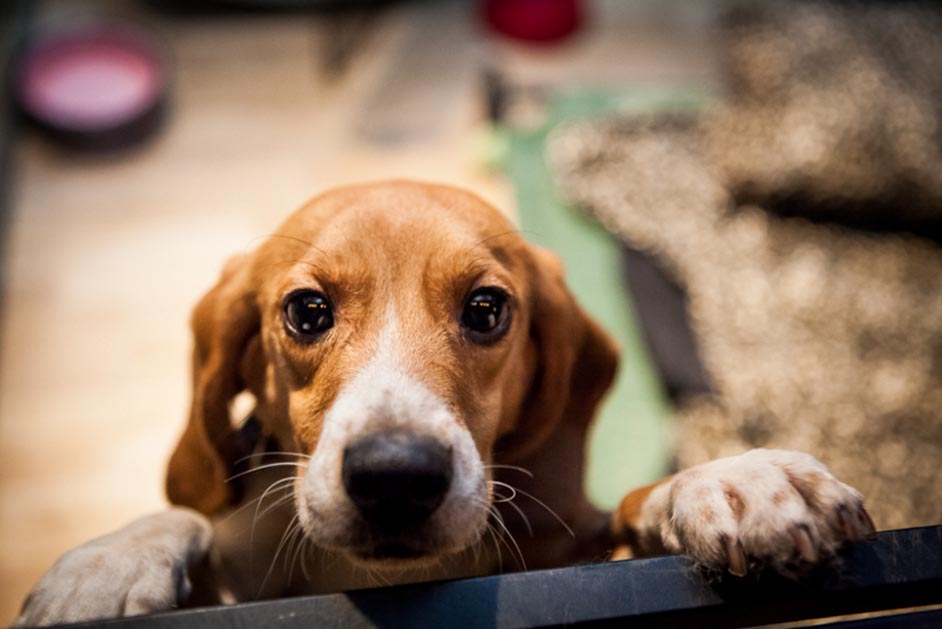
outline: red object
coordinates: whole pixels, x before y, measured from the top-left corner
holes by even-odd
[[[526,41],[537,42],[552,42],[563,38],[575,31],[582,24],[582,4],[580,0],[485,0],[484,5],[485,19],[493,29],[507,36]]]
[[[167,71],[160,48],[143,32],[116,24],[96,24],[47,35],[28,48],[21,60],[16,86],[19,104],[33,120],[65,141],[76,144],[110,146],[133,142],[149,134],[156,126],[162,111],[168,85]]]

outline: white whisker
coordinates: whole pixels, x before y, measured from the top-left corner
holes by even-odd
[[[255,547],[255,533],[257,524],[259,520],[279,506],[291,500],[293,497],[292,485],[293,477],[276,480],[268,486],[259,498],[255,500],[256,506],[251,523],[249,548],[250,564],[253,560]],[[259,514],[259,510],[265,498],[269,493],[276,492],[284,492],[285,490],[289,493],[280,497]]]
[[[502,486],[515,491],[524,496],[528,497],[542,507],[560,523],[564,527],[571,537],[575,538],[575,534],[566,522],[551,508],[541,500],[529,493],[513,487],[506,483],[499,481],[489,481],[497,485]]]
[[[256,524],[260,518],[259,511],[264,500],[269,493],[278,489],[290,489],[295,477],[287,477],[275,481],[268,486],[263,492],[258,500],[252,522],[252,527],[250,537],[250,547],[254,547],[254,536]],[[281,503],[281,499],[275,502],[276,505]],[[269,512],[270,506],[262,515]]]
[[[220,521],[220,524],[224,523],[241,512],[264,498],[264,492],[261,496],[253,499],[242,505],[237,509],[231,513],[227,515],[224,519]],[[290,479],[277,479],[276,483],[284,481]]]
[[[534,474],[525,468],[519,466],[502,464],[493,464],[489,465],[484,465],[485,469],[506,469],[520,472],[530,477],[530,478],[534,478]]]
[[[308,537],[305,535],[302,541],[302,545],[304,549],[301,559],[301,566],[302,574],[307,582],[311,581],[311,577],[307,565],[307,561],[310,554],[311,547],[311,543]]]
[[[278,467],[291,466],[296,467],[307,468],[307,464],[292,462],[280,462],[276,463],[270,463],[235,474],[224,480],[228,482],[237,478],[266,469]]]
[[[260,513],[256,513],[256,516],[252,522],[250,538],[250,545],[254,544],[254,536],[257,522],[273,511],[286,504],[292,501],[294,497],[293,492],[289,491],[287,494],[280,497],[267,507]],[[289,487],[285,487],[280,489],[283,491],[290,489]],[[249,546],[253,548],[255,546]]]
[[[256,596],[256,598],[259,598],[272,575],[275,566],[278,558],[289,536],[294,529],[294,527],[299,521],[299,515],[295,514],[289,522],[276,549],[269,568]]]
[[[289,544],[285,557],[286,565],[290,555],[291,559],[290,564],[287,569],[289,585],[293,579],[294,569],[303,545],[304,533],[302,528],[299,522],[292,536],[294,538]]]
[[[496,520],[508,537],[513,545],[513,549],[515,549],[518,557],[519,557],[520,566],[524,570],[526,570],[526,563],[524,559],[523,554],[516,540],[505,524],[501,515],[497,510],[493,511]]]
[[[517,505],[510,501],[506,501],[507,505],[515,510],[523,521],[528,531],[530,537],[533,537],[534,533],[531,525],[528,519],[522,509]]]
[[[250,459],[268,456],[291,456],[310,459],[312,457],[306,454],[295,452],[274,451],[270,452],[253,453],[242,457],[233,462],[237,464]]]
[[[503,496],[492,490],[492,494],[498,499],[493,501],[496,504],[507,503],[512,502],[517,495],[516,489],[510,487],[511,495],[509,496]],[[494,482],[493,480],[489,482]]]
[[[490,534],[494,544],[498,557],[498,571],[502,573],[503,571],[503,565],[502,554],[495,531],[493,526],[488,522],[486,526],[486,531]]]

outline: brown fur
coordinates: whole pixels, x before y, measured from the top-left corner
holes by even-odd
[[[353,589],[374,585],[488,574],[508,567],[543,568],[629,555],[626,544],[639,554],[688,551],[696,560],[742,575],[748,569],[747,555],[770,557],[782,565],[796,556],[809,563],[829,554],[844,540],[874,535],[859,493],[835,479],[813,457],[795,452],[759,450],[701,465],[628,494],[609,521],[587,501],[583,489],[585,441],[591,418],[615,374],[616,345],[576,303],[564,284],[562,266],[554,255],[525,243],[505,218],[479,198],[454,188],[402,181],[340,188],[319,196],[295,213],[253,253],[232,259],[193,313],[193,397],[188,421],[168,467],[167,492],[172,502],[198,510],[176,508],[148,516],[65,555],[43,578],[29,598],[19,622],[31,625],[163,610],[181,603],[178,577],[189,569],[193,587],[191,605]],[[449,447],[452,473],[446,495],[426,519],[387,538],[358,512],[342,473],[348,445],[365,436],[404,428]],[[481,344],[459,322],[469,295],[482,286],[498,287],[509,296],[506,334]],[[323,291],[333,306],[334,324],[314,339],[297,339],[282,322],[285,298],[300,288]],[[261,435],[236,429],[229,407],[242,391],[252,394]],[[276,442],[281,452],[254,453],[298,459],[266,466],[246,456],[255,445]],[[762,515],[746,537],[737,530],[745,516]],[[780,503],[798,491],[805,508],[784,509]],[[390,539],[410,553],[375,552]],[[115,578],[133,568],[139,581]],[[234,474],[237,462],[251,469]],[[267,493],[279,496],[262,507]]]
[[[169,464],[166,488],[171,501],[212,515],[233,507],[240,497],[226,481],[238,456],[229,404],[244,389],[254,394],[264,434],[276,437],[283,447],[310,454],[316,447],[324,416],[341,388],[373,354],[386,303],[396,296],[409,369],[437,396],[450,402],[457,418],[466,425],[484,462],[522,464],[535,473],[537,482],[514,480],[517,486],[544,499],[569,522],[584,526],[579,539],[594,535],[599,518],[582,494],[583,440],[596,406],[613,380],[618,350],[613,341],[580,309],[564,284],[562,265],[554,255],[524,242],[513,227],[499,212],[474,195],[449,187],[403,182],[344,187],[321,195],[296,212],[255,252],[230,261],[216,286],[198,304],[191,319],[195,341],[192,409],[189,421]],[[464,294],[480,283],[502,286],[512,297],[512,325],[507,337],[491,347],[463,343],[456,324]],[[281,318],[282,296],[299,287],[318,288],[332,297],[338,323],[323,342],[303,346],[285,335]],[[543,514],[533,513],[534,526],[560,527]],[[572,541],[561,545],[559,555],[572,556]]]

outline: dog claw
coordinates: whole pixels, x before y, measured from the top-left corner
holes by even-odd
[[[877,539],[876,528],[874,523],[870,515],[865,508],[861,506],[859,510],[859,515],[864,524],[865,536],[868,541],[873,541]]]
[[[847,540],[852,542],[856,542],[863,538],[859,531],[846,507],[838,507],[838,518],[842,533]]]
[[[740,577],[745,576],[748,568],[746,556],[739,542],[728,538],[725,543],[729,572],[735,576]]]
[[[806,562],[813,563],[817,562],[818,558],[818,553],[811,539],[811,537],[806,526],[799,526],[792,530],[793,541],[797,549],[802,560]]]

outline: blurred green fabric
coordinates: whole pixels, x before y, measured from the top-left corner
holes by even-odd
[[[660,478],[669,472],[671,457],[667,402],[638,329],[628,293],[622,279],[619,245],[614,238],[560,198],[545,158],[545,144],[548,136],[558,125],[583,118],[614,113],[644,112],[701,107],[704,97],[688,91],[654,89],[629,92],[593,91],[559,92],[550,98],[547,119],[540,128],[532,130],[506,130],[507,149],[503,158],[505,170],[514,183],[523,235],[532,242],[555,251],[565,261],[568,284],[582,305],[617,339],[623,351],[615,384],[603,403],[590,436],[587,482],[588,497],[600,508],[612,510],[627,491]]]

